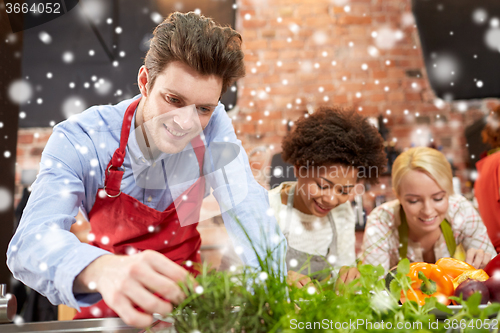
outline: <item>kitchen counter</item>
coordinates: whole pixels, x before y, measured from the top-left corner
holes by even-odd
[[[90,319],[67,321],[61,321],[39,322],[19,324],[0,324],[0,332],[5,333],[16,333],[20,332],[27,333],[35,332],[54,333],[98,333],[102,332],[115,333],[136,333],[145,332],[144,330],[131,327],[127,325],[119,318],[105,318],[103,319]],[[153,333],[175,333],[172,323],[157,321],[149,331]]]

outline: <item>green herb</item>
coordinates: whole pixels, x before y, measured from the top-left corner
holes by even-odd
[[[181,285],[187,297],[185,301],[174,309],[171,315],[178,333],[199,332],[207,333],[236,332],[266,332],[270,333],[287,332],[447,332],[443,321],[436,323],[436,317],[430,312],[436,309],[452,314],[447,307],[441,304],[433,297],[427,299],[425,306],[419,306],[415,301],[408,301],[400,306],[399,301],[401,294],[406,296],[411,290],[408,259],[401,260],[388,290],[385,285],[384,270],[381,266],[359,265],[360,278],[346,285],[342,284],[336,285],[334,280],[322,282],[315,281],[309,286],[299,289],[286,283],[279,265],[275,265],[273,259],[282,244],[272,247],[266,236],[262,235],[263,242],[268,248],[261,249],[249,239],[260,263],[259,271],[248,267],[233,272],[217,272],[204,265],[201,270],[201,274],[196,278],[197,288],[190,284]],[[466,301],[457,298],[452,298],[464,306],[462,310],[449,319],[464,319],[468,322],[475,318],[485,319],[500,310],[500,304],[493,304],[482,310],[478,307],[480,299],[475,294]],[[472,331],[465,327],[464,332]],[[264,257],[258,253],[265,253]],[[403,327],[398,329],[398,324]]]

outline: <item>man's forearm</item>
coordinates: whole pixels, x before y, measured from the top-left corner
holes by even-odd
[[[97,258],[93,261],[85,268],[79,273],[75,279],[73,286],[73,290],[75,294],[86,293],[92,293],[96,292],[96,288],[98,280],[101,275],[103,271],[107,266],[107,263],[115,257],[115,255],[110,254],[108,255],[103,255]]]

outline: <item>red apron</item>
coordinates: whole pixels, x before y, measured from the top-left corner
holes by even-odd
[[[96,198],[95,203],[89,214],[89,220],[91,227],[91,233],[96,237],[90,244],[119,255],[131,254],[148,249],[158,251],[177,264],[182,265],[189,260],[194,263],[201,263],[200,252],[201,239],[195,223],[181,227],[176,210],[182,202],[182,209],[193,213],[188,217],[190,221],[198,221],[205,188],[205,183],[202,176],[163,212],[158,211],[121,192],[120,187],[124,171],[118,170],[123,164],[132,121],[135,110],[141,98],[131,102],[125,113],[121,131],[120,146],[115,152],[106,169],[104,189],[99,189]],[[117,317],[119,316],[113,311],[102,300],[92,306],[81,308],[81,312],[77,313],[74,319]],[[198,135],[191,142],[198,160],[201,176],[205,149],[201,139]],[[189,267],[183,266],[194,275],[198,273],[191,264]]]

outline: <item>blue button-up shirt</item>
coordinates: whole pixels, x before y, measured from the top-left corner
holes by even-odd
[[[39,173],[32,187],[32,191],[18,228],[8,247],[7,263],[15,278],[46,296],[54,304],[65,304],[75,308],[92,305],[101,298],[100,294],[73,294],[73,284],[76,276],[96,258],[109,252],[79,241],[69,230],[79,210],[86,214],[92,209],[98,190],[104,188],[105,170],[119,144],[125,110],[137,96],[116,105],[95,106],[55,126],[52,134],[42,154]],[[245,151],[236,137],[233,126],[221,103],[218,104],[201,136],[207,149],[203,168],[203,172],[221,208],[224,223],[234,245],[242,247],[241,259],[248,265],[258,267],[258,261],[237,221],[241,223],[255,243],[262,244],[264,238],[268,244],[276,244],[284,239],[269,208],[267,191],[257,183],[253,177]],[[120,191],[159,211],[165,210],[182,191],[199,176],[199,167],[195,160],[188,168],[184,163],[195,154],[160,155],[155,161],[143,156],[138,144],[140,137],[132,125],[124,162],[125,170]],[[238,156],[221,170],[215,157],[220,155],[210,155],[212,147],[216,147],[220,143],[233,143],[239,148]],[[183,171],[184,182],[174,182],[175,170]],[[283,262],[281,254],[275,264],[281,267]]]

